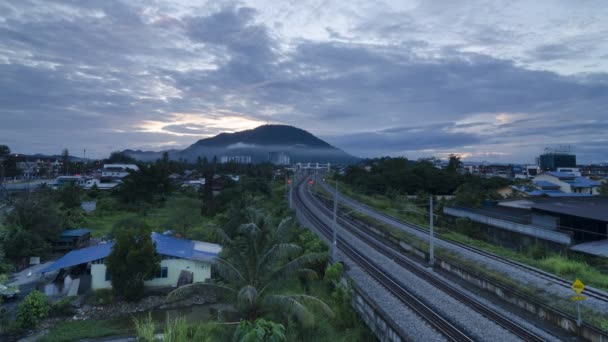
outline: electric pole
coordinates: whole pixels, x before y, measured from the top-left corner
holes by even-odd
[[[337,225],[336,223],[337,219],[338,197],[338,181],[336,180],[335,192],[334,197],[333,215],[332,226],[333,237],[332,250],[332,259],[335,263],[337,261],[336,257],[337,249]]]
[[[429,243],[430,241],[429,252],[429,263],[432,268],[434,265],[434,237],[433,216],[433,197],[431,194],[429,204],[429,214],[430,218],[429,223],[429,230],[430,236]]]

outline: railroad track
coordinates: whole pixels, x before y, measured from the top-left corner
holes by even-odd
[[[499,256],[493,253],[489,252],[449,239],[442,237],[441,234],[435,233],[435,238],[444,242],[491,259],[525,271],[533,274],[538,277],[564,287],[570,288],[572,281],[560,277],[528,265]],[[400,220],[399,219],[376,210],[366,205],[356,201],[344,195],[340,194],[340,198],[344,199],[343,203],[345,203],[351,207],[359,207],[375,214],[395,223],[423,233],[428,234],[428,229]],[[608,305],[608,294],[603,291],[591,288],[587,286],[583,292],[584,295],[606,302]],[[333,190],[328,187],[323,182],[324,189],[333,193]]]
[[[419,267],[417,263],[403,255],[397,246],[387,241],[382,237],[372,232],[363,230],[347,220],[343,218],[339,218],[339,223],[343,226],[349,226],[349,232],[374,249],[392,260],[405,269],[431,284],[440,290],[476,311],[525,341],[544,341],[544,338],[537,335],[508,318],[478,302],[477,299],[473,298],[431,273]],[[325,206],[315,199],[311,198],[311,194],[305,192],[305,195],[309,197],[310,202],[319,209],[331,215]],[[331,231],[329,228],[327,237],[331,239]]]
[[[378,267],[364,255],[358,251],[342,238],[338,238],[337,245],[339,249],[382,286],[431,325],[436,330],[450,341],[475,341],[468,334],[457,327],[441,315],[428,305],[419,299],[396,280],[393,276],[388,274]],[[300,197],[299,191],[296,190],[296,202],[300,204],[301,211],[312,224],[326,237],[331,240],[332,236],[332,232],[330,227],[316,216]]]

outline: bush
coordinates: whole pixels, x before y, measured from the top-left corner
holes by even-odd
[[[53,317],[69,316],[74,315],[75,311],[72,305],[72,299],[68,298],[65,298],[61,300],[52,304],[50,308],[49,315]]]
[[[102,198],[99,198],[96,203],[96,212],[109,212],[117,210],[119,208],[118,204],[116,200],[110,197],[106,197]]]
[[[24,298],[23,302],[19,304],[17,311],[17,323],[20,327],[25,329],[34,327],[38,325],[38,323],[47,317],[49,312],[49,305],[44,294],[36,290],[34,290]]]
[[[343,267],[342,263],[337,262],[327,267],[325,272],[324,279],[329,282],[335,286],[339,284],[341,276],[343,271]]]
[[[114,301],[114,297],[113,293],[111,289],[100,289],[93,291],[92,294],[87,297],[87,303],[93,305],[103,305],[112,303]]]
[[[152,342],[154,339],[155,331],[156,327],[150,312],[145,319],[139,319],[133,318],[136,333],[138,341]]]

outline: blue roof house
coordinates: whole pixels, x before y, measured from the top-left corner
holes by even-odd
[[[599,194],[601,183],[597,181],[589,179],[590,178],[575,175],[571,173],[561,172],[548,172],[536,176],[533,182],[543,190],[551,190],[553,191],[558,190],[563,193],[577,195],[585,195],[590,196]]]
[[[145,286],[174,287],[189,283],[206,281],[211,275],[211,265],[222,249],[220,245],[204,242],[177,238],[153,232],[151,237],[156,246],[157,253],[162,256],[160,269],[154,278],[145,282]],[[90,285],[92,290],[111,288],[111,278],[107,270],[104,260],[112,250],[113,242],[110,242],[69,252],[52,264],[39,272],[46,273],[59,270],[76,268],[85,269],[83,276],[90,277]],[[79,289],[79,293],[84,292]]]

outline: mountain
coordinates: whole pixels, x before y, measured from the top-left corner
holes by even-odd
[[[251,156],[253,162],[267,162],[269,152],[284,152],[289,155],[292,163],[301,162],[315,162],[348,163],[356,162],[358,159],[318,138],[306,131],[292,126],[282,125],[263,125],[254,129],[231,133],[222,133],[214,137],[202,139],[181,151],[172,150],[168,152],[171,159],[183,159],[194,162],[198,157],[211,159],[215,156],[219,157],[224,156]],[[125,150],[123,153],[142,161],[148,161],[160,158],[164,151],[158,152]]]

